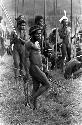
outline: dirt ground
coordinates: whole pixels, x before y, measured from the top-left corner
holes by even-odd
[[[13,69],[13,61],[12,56],[10,56],[5,53],[5,55],[1,58],[0,59],[0,125],[81,125],[82,123],[82,76],[74,80],[73,79],[67,80],[64,79],[63,76],[59,70],[55,71],[51,71],[51,73],[53,77],[53,81],[51,84],[51,90],[50,90],[39,97],[37,101],[38,103],[38,108],[36,111],[32,111],[28,106],[26,108],[24,105],[24,98],[23,87],[23,83],[24,82],[20,81],[16,84],[15,83]],[[29,82],[29,92],[31,88],[32,90],[32,86]]]

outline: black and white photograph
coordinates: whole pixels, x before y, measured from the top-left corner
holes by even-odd
[[[82,0],[0,0],[0,125],[82,125],[82,65]]]

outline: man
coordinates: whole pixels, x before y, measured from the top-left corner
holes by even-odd
[[[39,42],[40,39],[41,41],[41,28],[39,26],[35,25],[36,26],[31,27],[29,31],[30,39],[25,45],[25,68],[26,74],[24,78],[24,84],[26,84],[27,79],[28,81],[29,74],[29,72],[32,77],[33,83],[33,89],[32,93],[31,102],[33,105],[33,109],[36,109],[37,108],[36,103],[37,98],[43,93],[51,86],[49,85],[50,83],[47,78],[45,74],[42,70],[42,58]],[[41,82],[41,87],[40,85]]]
[[[35,17],[35,24],[38,25],[43,28],[44,24],[44,20],[42,16],[38,15],[36,16]]]
[[[65,62],[67,57],[67,61],[70,61],[71,57],[71,44],[70,33],[70,29],[68,27],[68,22],[67,18],[65,18],[61,20],[61,25],[62,25],[60,29],[59,30],[59,35],[62,40],[62,45],[61,49],[62,53],[62,61],[63,59],[62,65],[64,65],[64,60]]]
[[[17,83],[17,79],[20,73],[20,76],[24,75],[23,74],[24,60],[25,50],[24,42],[25,42],[26,40],[26,36],[25,29],[26,23],[24,17],[21,15],[16,19],[17,23],[17,28],[16,26],[17,36],[14,32],[13,37],[11,40],[10,45],[11,47],[13,43],[14,44],[13,49],[13,55],[14,65],[14,69],[16,81]],[[18,37],[21,38],[21,39],[18,39]],[[24,41],[23,43],[22,39],[23,41],[24,39]]]
[[[51,48],[49,45],[48,41],[47,43],[47,35],[46,28],[46,24],[44,24],[44,18],[43,17],[38,15],[38,16],[35,17],[35,25],[36,25],[40,26],[41,30],[41,38],[40,43],[41,49],[45,48],[43,49],[47,48]],[[43,50],[42,49],[42,51],[43,51]]]
[[[42,54],[43,52],[43,48],[45,44],[45,39],[47,36],[47,34],[45,28],[46,28],[44,24],[44,20],[42,16],[38,15],[35,17],[35,25],[36,25],[40,26],[41,30],[41,38],[40,43]]]
[[[48,58],[50,58],[51,52],[52,51],[52,48],[50,47],[49,42],[47,41],[47,32],[46,32],[46,25],[44,24],[44,18],[43,17],[39,15],[35,17],[35,25],[37,25],[40,26],[41,29],[41,40],[39,42],[40,43],[40,47],[41,47],[41,52],[44,55],[44,59],[43,60],[45,60],[45,61],[43,61],[45,67],[47,67],[45,68],[48,75],[48,71],[47,70],[48,70],[48,63],[46,64],[46,62],[48,62]],[[47,57],[45,58],[45,57]],[[47,69],[46,68],[47,68]]]

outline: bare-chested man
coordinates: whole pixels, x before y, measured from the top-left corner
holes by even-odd
[[[29,31],[30,39],[25,45],[25,66],[26,76],[24,77],[24,81],[25,83],[23,84],[26,84],[26,80],[28,80],[29,72],[32,77],[33,83],[33,87],[32,96],[30,100],[33,105],[33,109],[34,109],[38,106],[36,106],[36,101],[37,97],[38,97],[47,90],[50,86],[49,83],[50,85],[50,83],[45,74],[42,70],[42,57],[40,48],[39,41],[41,38],[41,31],[40,27],[35,25],[36,26],[31,27]],[[41,87],[40,85],[41,82]]]
[[[23,75],[24,60],[25,51],[25,47],[23,42],[18,38],[20,38],[24,40],[24,42],[27,40],[26,35],[26,22],[23,16],[24,15],[20,15],[16,20],[17,21],[17,25],[16,30],[17,34],[16,36],[15,32],[12,32],[10,43],[10,47],[11,47],[13,43],[13,54],[14,66],[14,70],[16,82],[18,81],[18,79],[17,81],[18,77]]]

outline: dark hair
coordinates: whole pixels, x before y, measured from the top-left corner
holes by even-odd
[[[61,22],[61,24],[65,24],[63,23],[67,22],[67,19],[63,19]]]
[[[35,17],[35,24],[39,24],[38,23],[42,18],[43,20],[43,17],[38,15],[38,16]]]
[[[19,24],[20,26],[21,24],[24,23],[26,24],[26,21],[23,15],[18,15],[20,16],[14,19],[17,21],[17,28]]]
[[[40,26],[36,25],[32,26],[29,30],[29,34],[30,36],[36,32],[36,31],[41,29]]]

